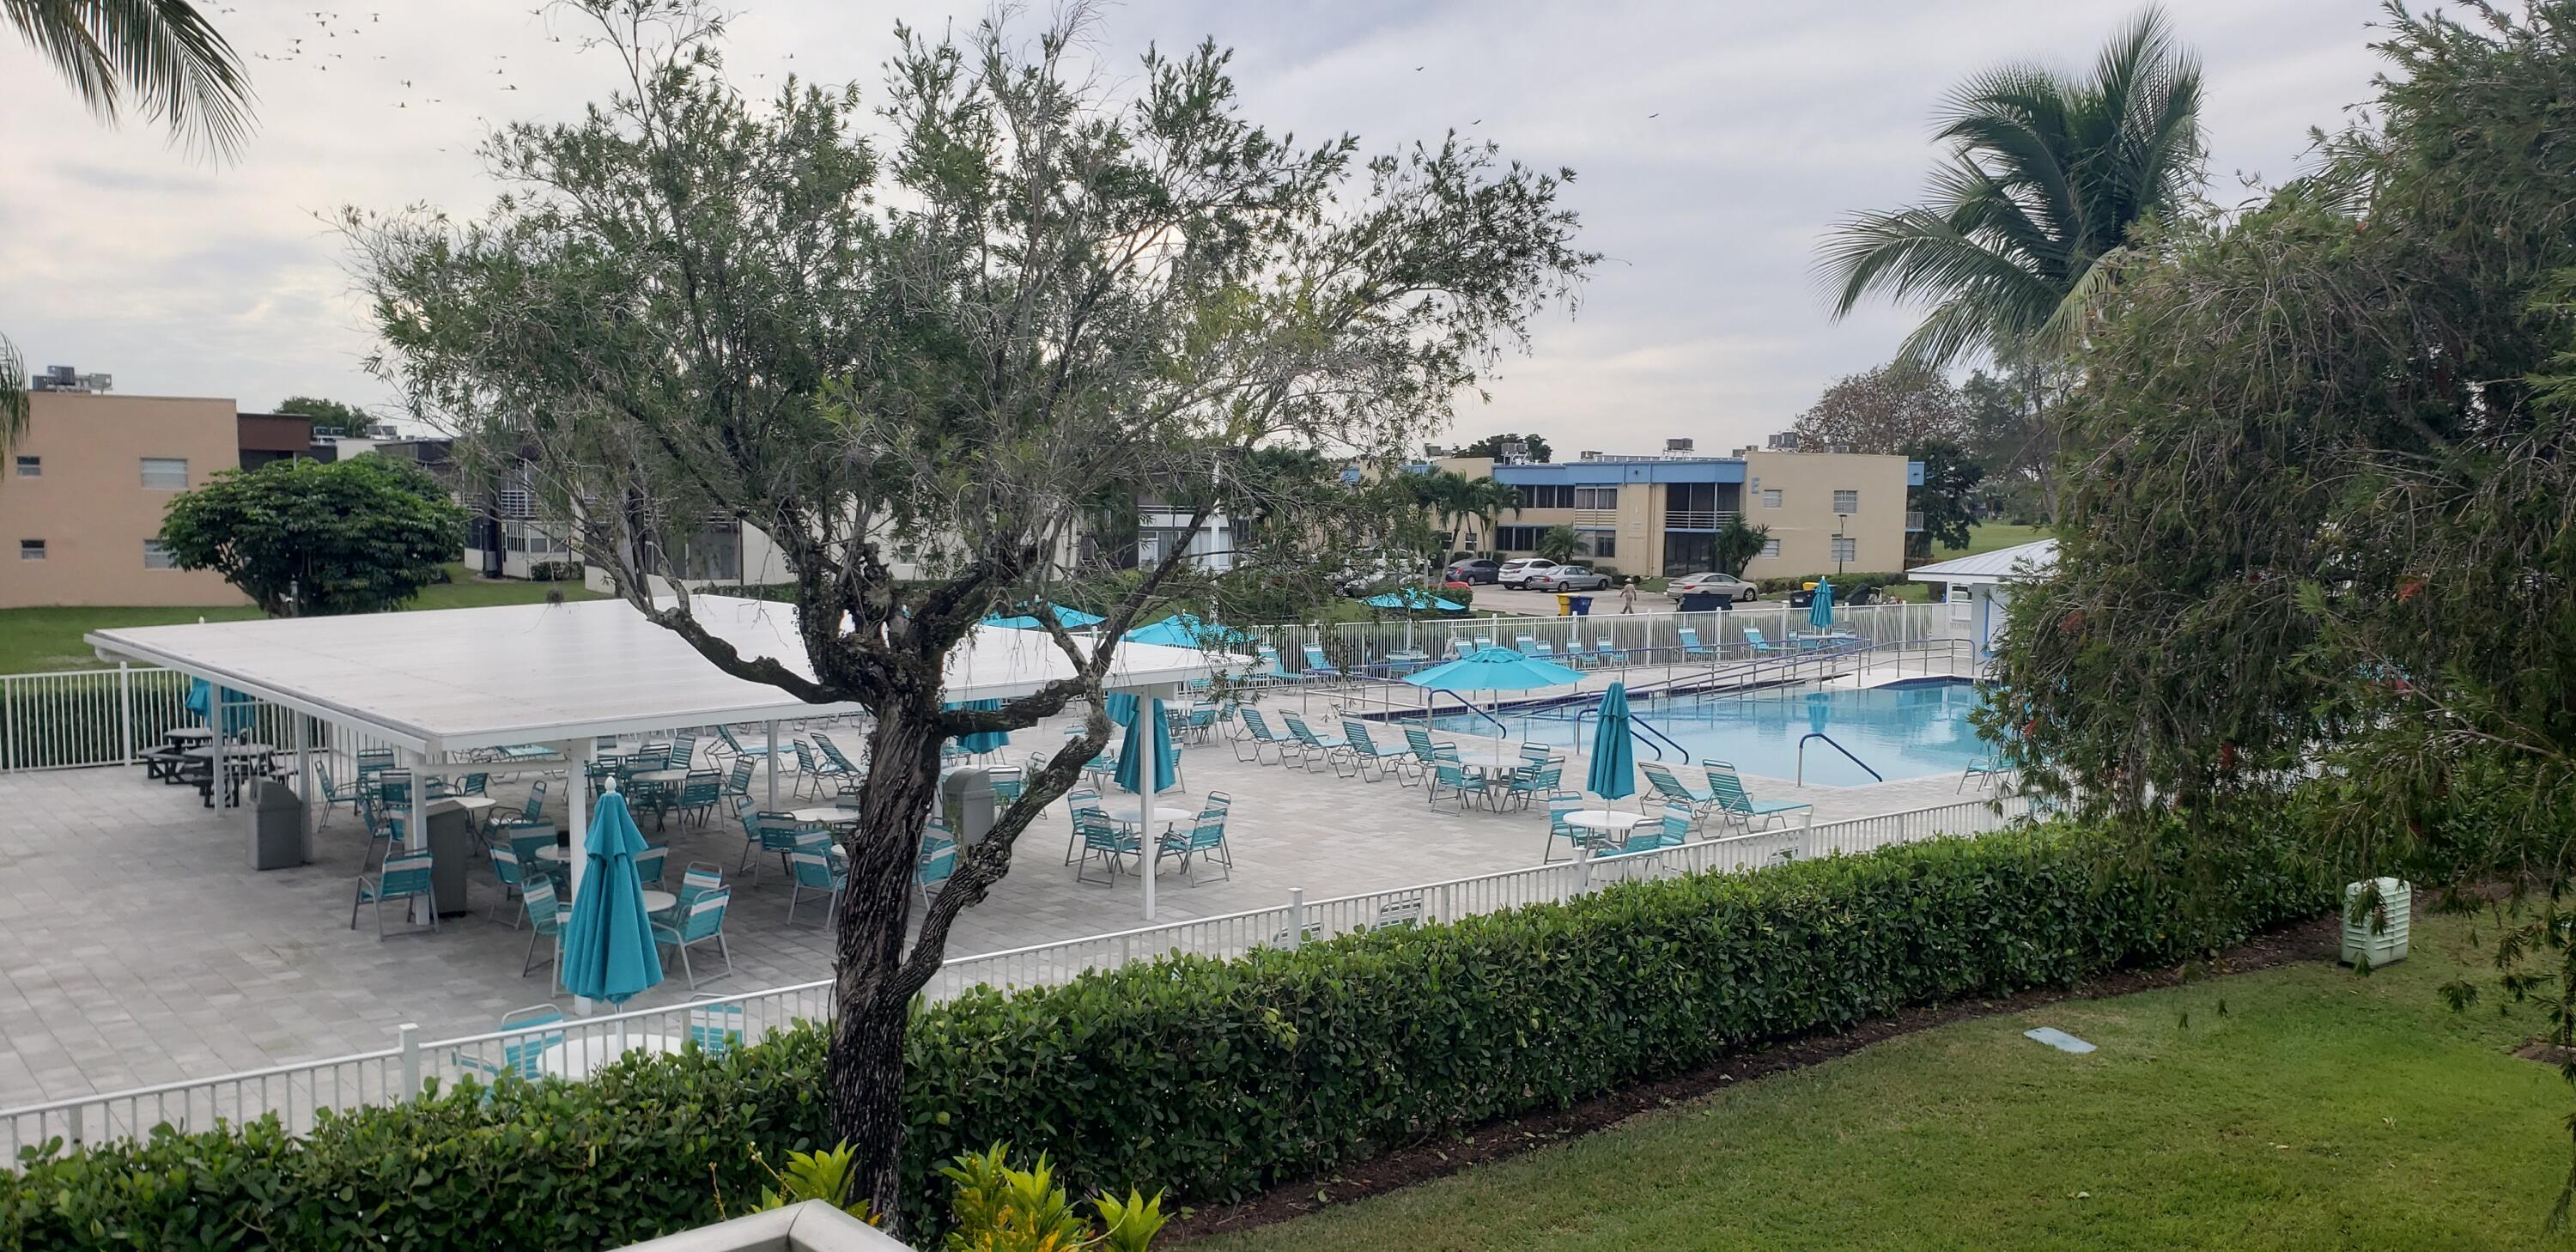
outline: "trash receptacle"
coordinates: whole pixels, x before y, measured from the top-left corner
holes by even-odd
[[[1733,598],[1731,593],[1715,593],[1715,608],[1720,611],[1731,611]]]
[[[1574,595],[1565,598],[1570,608],[1571,614],[1578,617],[1587,616],[1592,605],[1594,597],[1587,595]]]
[[[471,910],[467,895],[470,870],[480,843],[472,831],[469,812],[457,800],[445,798],[429,801],[426,807],[427,845],[433,857],[431,883],[435,909],[442,918],[461,915]],[[572,847],[568,855],[582,855],[580,847]]]
[[[254,870],[269,870],[296,867],[305,863],[304,831],[305,809],[303,800],[282,780],[268,779],[260,782],[257,788],[249,853],[250,867]]]
[[[1683,612],[1703,612],[1718,609],[1725,598],[1715,593],[1707,592],[1686,592],[1677,597],[1677,610]]]
[[[1555,597],[1557,608],[1557,616],[1567,616],[1571,614],[1570,602],[1572,597],[1565,593],[1557,593]]]
[[[941,779],[941,811],[960,847],[976,845],[988,834],[995,821],[996,795],[988,772],[980,767],[953,771]]]

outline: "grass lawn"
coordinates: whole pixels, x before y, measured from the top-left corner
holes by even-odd
[[[2021,525],[1999,522],[1982,522],[1971,527],[1967,546],[1959,548],[1935,545],[1935,560],[1983,553],[2051,537],[2053,532],[2047,526]]]
[[[1525,1157],[1202,1245],[1225,1252],[1339,1252],[1344,1249],[1682,1250],[1703,1249],[2478,1249],[2571,1248],[2576,1239],[2543,1234],[2542,1221],[2567,1170],[2569,1089],[2549,1067],[2507,1056],[2507,1049],[2540,1029],[2537,1007],[2449,1013],[2434,988],[2478,962],[2457,925],[2418,918],[2413,956],[2365,979],[2326,964],[2299,965],[2104,1001],[2063,1003],[2025,1014],[1953,1023],[1807,1069],[1774,1076]],[[2100,1046],[2091,1055],[2064,1055],[2020,1036],[2037,1025],[2054,1025]]]
[[[256,608],[245,605],[225,607],[49,607],[0,610],[0,674],[92,668],[101,664],[81,638],[86,632],[102,628],[253,619],[262,616]],[[567,600],[599,599],[576,582],[548,583],[477,579],[460,564],[449,564],[452,582],[427,588],[409,608],[440,609],[542,602],[550,590],[560,590]]]

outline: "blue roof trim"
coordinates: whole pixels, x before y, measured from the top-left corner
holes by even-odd
[[[1924,463],[1920,461],[1909,461],[1907,469],[1907,486],[1912,487],[1919,487],[1924,485],[1925,481],[1926,468]]]

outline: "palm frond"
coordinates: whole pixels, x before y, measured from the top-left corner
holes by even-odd
[[[100,117],[114,123],[129,103],[169,129],[174,141],[225,159],[237,155],[250,130],[252,93],[240,59],[198,5],[188,0],[0,0],[0,12]]]
[[[23,435],[30,421],[31,405],[28,389],[28,379],[21,356],[13,343],[4,336],[0,336],[0,452],[5,452],[7,448]]]

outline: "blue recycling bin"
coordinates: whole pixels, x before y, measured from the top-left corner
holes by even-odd
[[[1573,595],[1567,597],[1569,610],[1573,616],[1587,616],[1593,601],[1593,597],[1589,595]]]

